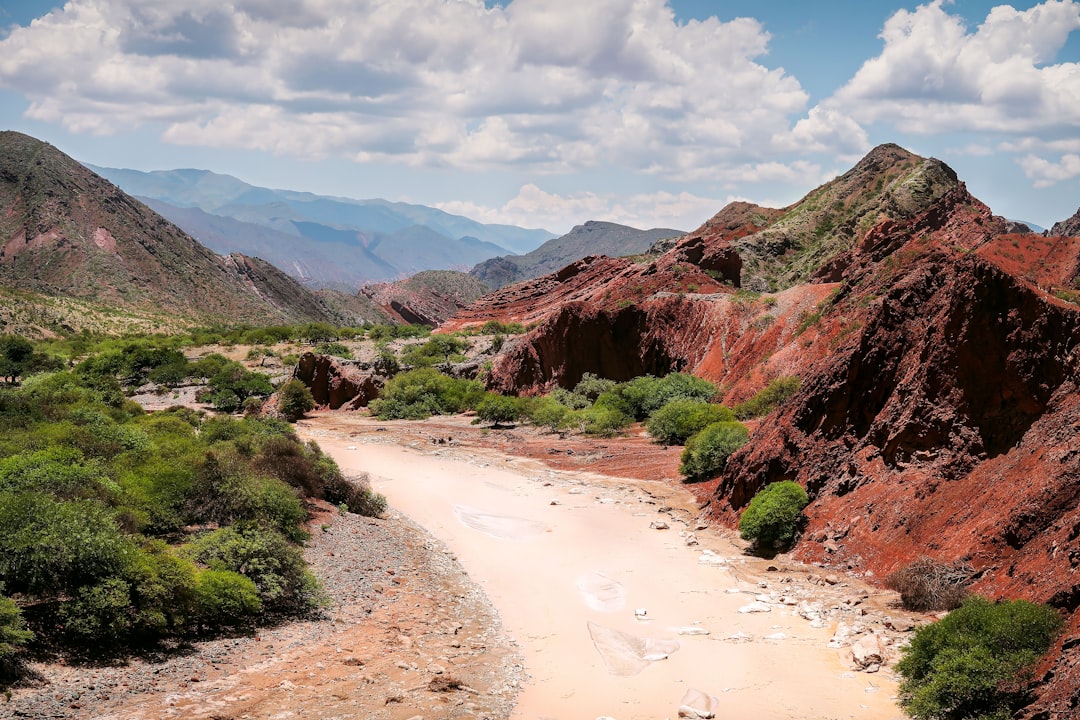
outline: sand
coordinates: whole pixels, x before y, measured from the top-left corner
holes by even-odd
[[[760,560],[744,557],[734,542],[711,530],[696,530],[697,547],[686,544],[690,515],[677,510],[693,501],[684,489],[645,482],[613,481],[586,473],[551,470],[534,461],[421,445],[402,447],[372,431],[336,438],[317,432],[319,443],[349,473],[367,472],[390,503],[445,543],[498,609],[506,630],[521,647],[529,676],[513,716],[524,720],[613,718],[619,720],[674,718],[688,690],[714,697],[718,718],[900,720],[894,678],[885,671],[873,674],[852,671],[828,644],[836,627],[815,627],[776,599],[789,589],[776,574],[767,575]],[[768,612],[739,612],[759,602]]]

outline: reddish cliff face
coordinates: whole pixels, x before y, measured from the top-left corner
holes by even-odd
[[[820,230],[798,206],[770,213],[749,205],[730,207],[647,264],[593,257],[551,276],[490,295],[453,320],[458,327],[496,319],[538,323],[530,333],[513,340],[494,364],[491,382],[501,390],[527,392],[574,384],[586,370],[617,379],[683,369],[718,382],[728,403],[744,399],[777,375],[798,375],[803,383],[797,395],[755,426],[749,444],[730,460],[707,510],[717,521],[732,524],[754,493],[770,482],[792,478],[809,489],[808,527],[795,552],[800,558],[881,578],[922,555],[969,562],[979,571],[974,591],[992,597],[1020,597],[1053,604],[1068,617],[1067,630],[1038,671],[1040,685],[1025,718],[1076,718],[1080,706],[1080,457],[1080,238],[1021,234],[968,193],[947,167],[887,147],[844,176],[863,195],[852,241],[834,242],[830,254],[816,257],[814,246],[770,245],[777,227]],[[746,281],[783,283],[794,277],[810,278],[783,291],[760,295],[734,289]],[[809,195],[839,209],[855,202],[825,185]],[[900,176],[873,198],[873,167]]]
[[[331,356],[317,355],[309,352],[301,355],[293,376],[308,385],[317,404],[334,410],[342,408],[351,409],[366,407],[369,401],[377,397],[383,383],[382,378],[354,367],[349,362]]]

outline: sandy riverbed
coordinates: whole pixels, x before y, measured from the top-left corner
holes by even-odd
[[[693,532],[692,499],[685,489],[665,483],[606,478],[587,473],[555,471],[533,461],[415,442],[405,448],[363,421],[344,427],[318,420],[304,424],[347,473],[367,472],[392,504],[446,544],[499,610],[508,633],[520,643],[529,677],[513,717],[528,720],[612,717],[618,720],[674,718],[686,691],[695,689],[718,699],[718,717],[892,720],[903,716],[895,706],[895,683],[890,674],[853,672],[828,645],[836,626],[813,627],[781,598],[808,598],[815,590],[803,587],[807,573],[767,572],[764,561],[744,556],[735,544],[709,529],[694,532],[699,545],[687,545],[686,534]],[[740,613],[756,600],[764,600],[769,612]],[[668,529],[654,529],[654,521],[668,524]]]

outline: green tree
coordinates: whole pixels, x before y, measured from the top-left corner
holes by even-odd
[[[309,388],[300,380],[293,378],[282,385],[278,391],[278,409],[287,420],[294,422],[302,417],[307,412],[315,408],[315,400]]]
[[[1053,608],[1020,600],[995,603],[974,595],[940,621],[918,628],[896,669],[903,678],[900,688],[900,706],[916,720],[987,720],[1010,717],[1022,702],[1025,673],[1049,647],[1062,625],[1061,618]]]
[[[518,420],[522,413],[521,403],[518,399],[489,392],[477,405],[476,410],[478,418],[486,422],[491,422],[495,428],[506,423],[512,423]]]
[[[807,494],[801,486],[792,481],[781,481],[770,484],[756,494],[742,514],[739,525],[740,535],[743,539],[753,541],[757,546],[772,549],[779,549],[789,546],[793,541],[801,520],[803,510],[809,502]]]
[[[747,443],[749,435],[747,428],[739,422],[730,421],[710,424],[689,439],[681,456],[680,472],[689,479],[702,479],[722,472],[730,455]]]
[[[16,335],[2,335],[0,339],[0,376],[10,384],[14,384],[19,376],[23,375],[26,365],[33,355],[33,346],[26,338]]]

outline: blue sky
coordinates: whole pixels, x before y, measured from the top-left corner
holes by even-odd
[[[25,131],[88,163],[145,170],[195,166],[234,175],[254,184],[352,197],[380,197],[431,204],[487,222],[505,222],[562,232],[590,218],[691,230],[734,198],[780,206],[850,167],[875,144],[891,141],[950,163],[973,192],[1000,214],[1045,225],[1070,216],[1080,205],[1080,0],[998,3],[963,0],[925,2],[629,0],[273,0],[73,0],[69,3],[0,1],[0,127]]]

